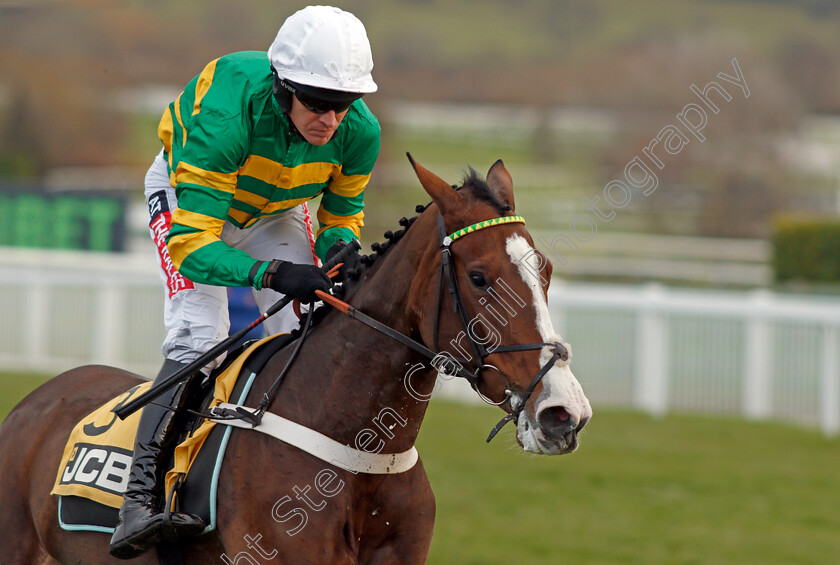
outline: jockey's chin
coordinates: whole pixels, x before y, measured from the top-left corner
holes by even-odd
[[[303,134],[306,141],[313,145],[319,146],[324,145],[329,142],[333,135],[334,131],[333,132],[313,133]]]

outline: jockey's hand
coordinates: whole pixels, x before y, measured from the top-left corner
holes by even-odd
[[[349,279],[357,280],[363,269],[362,259],[359,254],[354,252],[343,260],[343,264],[338,273],[336,280],[341,281]],[[326,262],[330,261],[332,257],[341,252],[344,247],[349,244],[341,239],[331,246],[326,253]]]
[[[322,269],[314,265],[298,264],[280,260],[273,260],[269,265],[263,277],[262,288],[270,288],[280,293],[291,296],[306,304],[318,300],[314,291],[319,290],[326,292],[332,287],[333,283]]]

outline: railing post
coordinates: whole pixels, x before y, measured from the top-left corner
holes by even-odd
[[[122,297],[124,293],[121,287],[107,281],[99,286],[93,323],[94,331],[92,347],[92,358],[95,362],[115,366],[123,366],[123,343],[122,336],[124,328],[125,318],[123,311]]]
[[[770,319],[768,315],[772,305],[773,295],[768,291],[761,289],[752,292],[749,299],[753,307],[746,323],[746,345],[744,375],[744,389],[742,399],[742,410],[746,418],[755,420],[767,418],[771,412],[771,386],[773,369],[772,346],[773,333]]]
[[[823,328],[822,353],[820,372],[820,422],[823,432],[828,435],[836,435],[840,430],[840,361],[838,354],[838,327],[834,324],[826,324]]]
[[[668,407],[668,384],[667,380],[669,341],[666,318],[662,310],[662,303],[664,295],[664,286],[657,284],[649,284],[643,290],[639,306],[637,321],[637,335],[635,373],[634,406],[655,416],[664,416]]]
[[[569,338],[566,334],[567,328],[567,315],[568,305],[564,303],[560,304],[556,302],[549,304],[549,308],[552,325],[556,334],[560,335],[565,340]],[[566,286],[565,280],[554,278],[551,282],[551,289],[555,294],[555,296],[562,296]],[[549,302],[551,299],[551,293],[549,293]]]
[[[49,299],[50,299],[47,285],[44,281],[33,280],[27,284],[25,296],[26,304],[24,321],[23,325],[24,345],[25,350],[23,362],[35,365],[38,361],[49,358],[48,345],[50,328],[56,330],[55,326],[48,325]]]

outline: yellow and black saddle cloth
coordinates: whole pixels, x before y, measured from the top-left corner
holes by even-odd
[[[136,386],[106,403],[77,423],[71,433],[65,448],[51,494],[59,496],[58,506],[59,522],[64,530],[113,532],[117,523],[118,513],[128,481],[135,436],[140,417],[140,410],[122,421],[111,411],[148,390],[153,383],[147,382]],[[166,492],[170,493],[177,483],[177,493],[172,502],[172,510],[197,515],[208,525],[205,533],[216,528],[216,496],[219,473],[232,427],[215,425],[212,421],[202,419],[176,448],[171,467],[166,476]],[[248,345],[242,353],[215,375],[215,382],[211,395],[202,404],[205,410],[224,402],[243,403],[257,374],[271,356],[293,339],[291,334],[278,334]]]

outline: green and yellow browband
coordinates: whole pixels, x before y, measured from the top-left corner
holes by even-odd
[[[444,238],[443,244],[447,246],[455,240],[468,234],[488,227],[513,223],[520,223],[524,224],[526,220],[521,216],[507,216],[505,217],[500,217],[476,223],[461,229]]]

